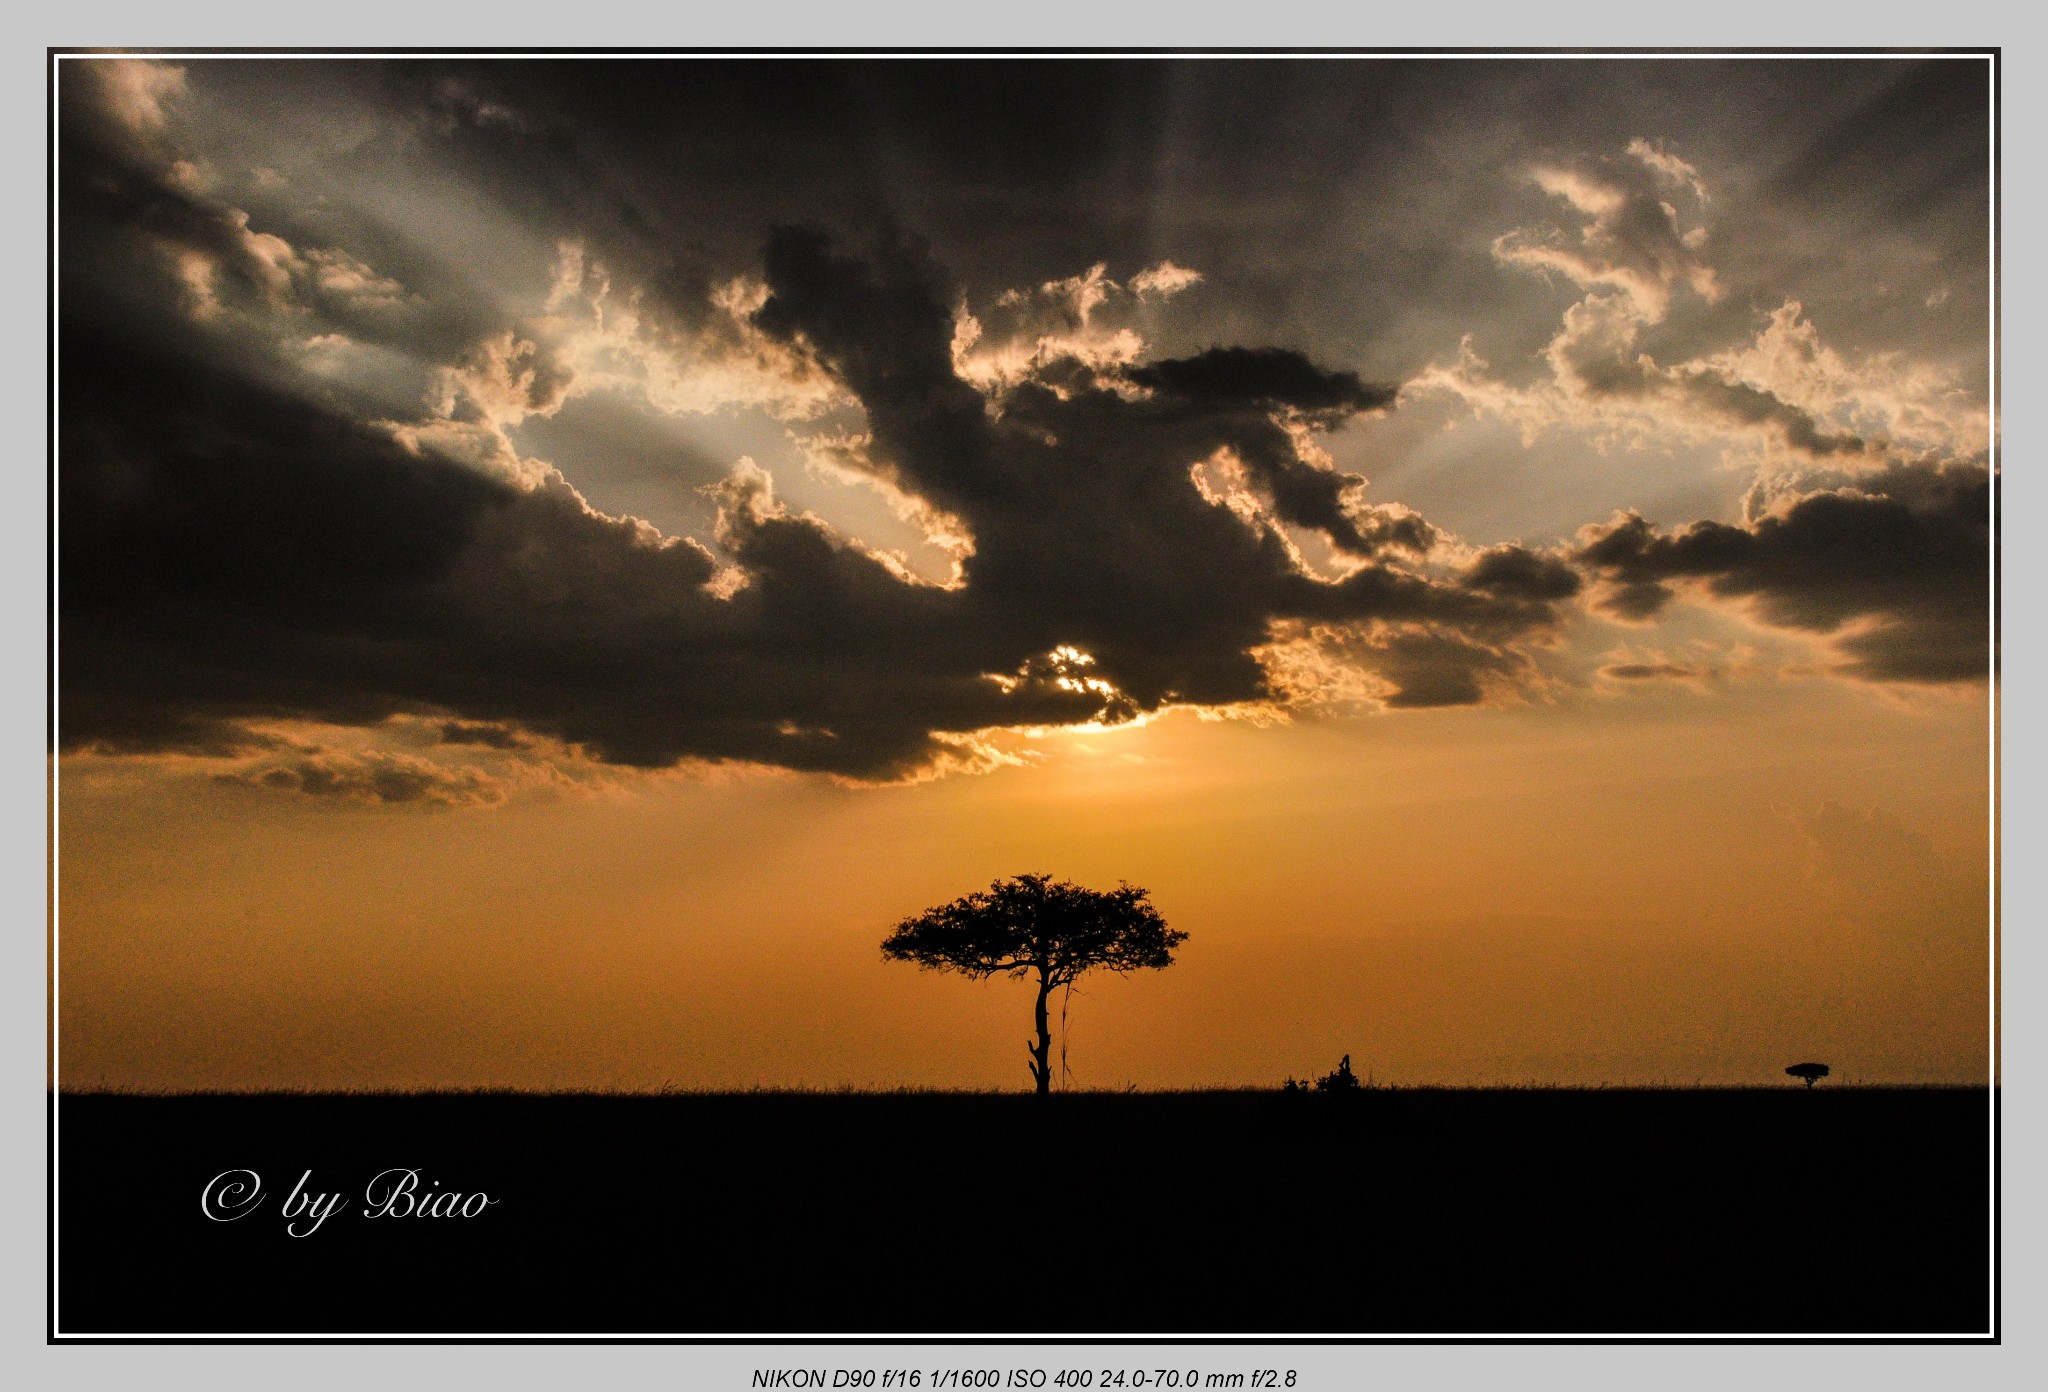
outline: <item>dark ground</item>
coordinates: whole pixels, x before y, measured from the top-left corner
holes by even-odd
[[[1982,1089],[1830,1089],[1753,1090],[1398,1090],[1341,1096],[1244,1093],[1024,1096],[921,1094],[598,1096],[524,1094],[63,1096],[60,1107],[59,1319],[62,1334],[550,1333],[719,1335],[1742,1334],[1982,1334],[1989,1302],[1987,1097]],[[499,1199],[477,1219],[363,1218],[365,1185],[389,1166],[418,1166],[425,1183]],[[242,1168],[262,1175],[259,1208],[234,1223],[204,1218],[199,1196],[215,1174]],[[344,1205],[310,1237],[289,1238],[278,1207],[306,1168],[314,1190],[343,1193]]]

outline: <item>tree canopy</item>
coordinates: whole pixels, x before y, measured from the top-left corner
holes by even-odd
[[[902,920],[881,946],[886,959],[912,962],[923,968],[956,970],[974,978],[1038,971],[1050,988],[1065,985],[1085,971],[1098,967],[1120,973],[1172,965],[1172,950],[1186,938],[1186,933],[1168,928],[1144,889],[1125,884],[1105,893],[1039,874],[1023,874]]]

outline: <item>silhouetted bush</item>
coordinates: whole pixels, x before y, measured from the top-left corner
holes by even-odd
[[[1352,1070],[1350,1058],[1346,1053],[1335,1070],[1311,1080],[1297,1079],[1290,1074],[1281,1087],[1284,1094],[1307,1095],[1313,1093],[1346,1093],[1363,1090],[1378,1090],[1379,1086],[1370,1079],[1360,1080]]]
[[[1334,1092],[1357,1090],[1361,1084],[1352,1071],[1349,1055],[1345,1054],[1337,1069],[1317,1080],[1315,1086],[1319,1091]]]
[[[1787,1074],[1803,1080],[1808,1089],[1817,1081],[1830,1075],[1830,1067],[1822,1063],[1807,1062],[1794,1064],[1784,1070]]]

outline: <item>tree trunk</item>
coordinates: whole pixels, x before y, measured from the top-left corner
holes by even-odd
[[[1036,1085],[1036,1093],[1041,1096],[1049,1095],[1050,1076],[1049,1055],[1051,1042],[1049,1029],[1047,1004],[1051,983],[1049,977],[1041,970],[1035,1013],[1037,1041],[1031,1050],[1033,1059],[1032,1072]]]

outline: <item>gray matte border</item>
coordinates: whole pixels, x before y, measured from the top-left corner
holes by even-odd
[[[229,1387],[355,1388],[371,1377],[402,1388],[479,1375],[511,1386],[747,1387],[756,1368],[780,1367],[1298,1368],[1304,1387],[1570,1384],[1575,1387],[1721,1388],[1738,1379],[1774,1388],[1853,1378],[1861,1385],[1915,1387],[1961,1374],[1974,1386],[2018,1385],[2020,1358],[2005,1351],[1873,1346],[1574,1347],[1413,1345],[992,1346],[362,1347],[44,1348],[44,1150],[46,1012],[26,928],[19,930],[9,1021],[11,1065],[45,1075],[9,1091],[7,1250],[2,1363],[27,1371],[33,1386],[204,1384]],[[1447,47],[1476,41],[1499,47],[1704,48],[1957,47],[2020,37],[1996,4],[1950,3],[1936,13],[1866,5],[1846,16],[1748,0],[1685,13],[1618,4],[1533,7],[1489,4],[1429,13],[1326,12],[1313,3],[1269,0],[1253,13],[1218,18],[1156,6],[1139,12],[1060,0],[1015,13],[966,15],[953,6],[903,5],[884,12],[787,0],[772,12],[649,13],[613,0],[585,0],[567,25],[543,12],[512,16],[481,5],[435,10],[374,0],[323,13],[213,4],[204,10],[102,2],[6,21],[16,80],[6,86],[8,155],[17,179],[39,178],[48,151],[42,46],[121,39],[133,45],[358,47],[375,37],[383,47],[753,47],[800,40],[828,47]],[[44,666],[47,588],[44,442],[46,320],[21,315],[5,346],[19,473],[30,484],[7,518],[5,623],[20,675],[3,694],[18,738],[8,743],[0,873],[24,924],[45,907],[46,878],[30,844],[48,809],[29,770],[28,736],[44,742],[40,786],[47,791],[46,688],[28,674]],[[2029,773],[2039,766],[2040,737],[2028,727],[2039,659],[2024,640],[2004,666],[2020,693],[2019,718],[2002,723],[2002,777],[2017,773],[2001,831],[2017,851],[2003,895],[2021,932],[2004,950],[2005,981],[2018,984],[2001,1051],[2023,1107],[2004,1111],[2002,1148],[2017,1181],[2039,1150],[2038,1114],[2024,1105],[2041,1038],[2027,987],[2040,979],[2030,931],[2044,892],[2028,856],[2044,823]],[[2017,257],[2002,256],[2003,319],[2017,315],[2023,333],[2004,335],[2001,377],[2020,386],[2020,458],[2038,432],[2029,409],[2038,351],[2023,336],[2039,277]],[[2016,1182],[2004,1194],[2007,1311],[2041,1309],[2037,1248],[2042,1204]],[[2038,128],[2040,64],[2024,43],[2004,53],[2002,136],[2024,172],[2028,137]],[[2037,551],[2022,538],[2002,567],[2002,602],[2022,632],[2043,589]],[[44,265],[45,227],[18,219],[4,231],[11,263],[32,276]],[[2000,194],[2023,257],[2039,196],[2016,177]],[[2015,499],[2028,517],[2033,487],[2024,472]],[[2007,1341],[2038,1346],[2021,1319]]]

